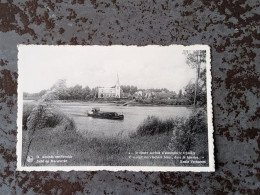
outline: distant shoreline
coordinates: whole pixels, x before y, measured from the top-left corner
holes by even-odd
[[[56,100],[53,102],[62,103],[68,103],[72,102],[81,103],[88,103],[105,104],[110,104],[116,106],[124,106],[124,105],[126,102],[125,101],[123,102],[119,100],[103,101],[91,101],[73,100]],[[191,107],[194,105],[180,105],[162,104],[149,104],[134,102],[132,102],[128,104],[125,106],[136,107],[134,106],[147,107],[180,107]],[[23,99],[26,101],[37,101],[39,100],[33,99]]]

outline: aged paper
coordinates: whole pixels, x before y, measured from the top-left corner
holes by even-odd
[[[35,45],[18,45],[18,64],[18,114],[17,171],[60,171],[80,170],[85,171],[100,170],[121,171],[125,170],[134,171],[215,171],[214,164],[211,82],[210,47],[205,45],[183,46],[179,45],[161,46],[150,45],[141,47],[135,46],[57,46]]]

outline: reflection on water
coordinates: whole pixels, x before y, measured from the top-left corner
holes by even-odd
[[[69,102],[67,103],[57,103],[62,111],[70,115],[74,120],[76,124],[78,130],[82,135],[87,136],[114,136],[120,134],[127,135],[131,132],[135,131],[140,123],[149,116],[156,116],[162,119],[172,118],[179,117],[187,117],[191,112],[191,108],[183,107],[178,107],[170,106],[172,107],[154,106],[118,106],[111,104],[105,104],[83,103],[75,103]],[[108,111],[122,113],[124,114],[124,120],[120,121],[120,120],[99,119],[88,117],[86,113],[94,107],[100,107],[101,111]]]

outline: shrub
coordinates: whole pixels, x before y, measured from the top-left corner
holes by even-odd
[[[27,119],[27,121],[26,125],[29,130],[38,129],[49,128],[47,127],[53,128],[59,126],[65,130],[74,130],[75,128],[75,124],[73,120],[53,106],[46,104],[42,103],[35,107],[32,111],[30,115]]]
[[[148,118],[143,121],[143,123],[138,126],[137,131],[130,137],[143,136],[151,136],[166,133],[173,133],[171,140],[169,144],[169,148],[173,150],[177,150],[182,152],[186,152],[197,149],[200,152],[204,152],[206,155],[205,149],[207,146],[207,120],[206,111],[203,109],[195,109],[192,113],[187,119],[183,118],[179,118],[173,119],[162,120],[157,117],[153,116],[149,116]]]
[[[194,139],[193,141],[194,134],[187,126],[185,121],[180,121],[180,122],[173,130],[173,135],[169,144],[169,148],[175,150],[182,152],[186,152],[191,151],[191,149],[194,145]]]
[[[157,117],[153,116],[148,116],[148,118],[144,120],[142,124],[138,126],[136,133],[136,136],[140,136],[153,135],[160,134],[164,133],[171,132],[176,123],[176,121],[172,119],[162,120]]]
[[[187,152],[193,150],[200,150],[197,152],[201,152],[205,154],[206,154],[205,150],[207,147],[207,122],[206,111],[202,109],[196,109],[198,110],[194,110],[189,118],[185,120],[180,120],[176,125],[173,130],[173,136],[170,143],[169,144],[169,148],[172,149],[176,149],[179,151],[183,151]]]
[[[193,111],[187,122],[187,124],[189,127],[193,132],[202,133],[207,133],[207,115],[205,110],[203,109],[195,109],[197,110],[193,110]]]

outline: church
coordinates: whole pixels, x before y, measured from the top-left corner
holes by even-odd
[[[98,98],[120,98],[121,88],[120,89],[119,78],[117,74],[117,81],[115,87],[102,87],[98,88]]]

